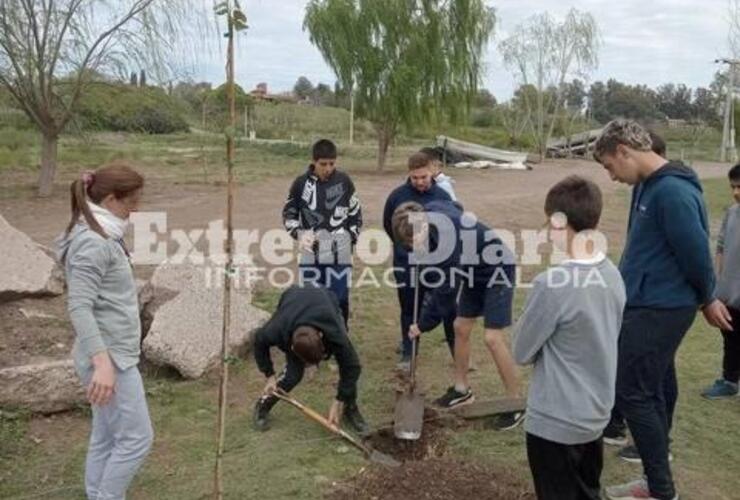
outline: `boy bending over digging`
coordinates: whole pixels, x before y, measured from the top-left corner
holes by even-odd
[[[367,434],[368,427],[357,406],[357,383],[361,370],[360,362],[347,334],[344,318],[336,295],[329,290],[312,284],[290,286],[281,296],[277,309],[269,321],[256,332],[254,343],[254,356],[259,369],[267,379],[262,395],[255,405],[253,419],[255,429],[262,431],[269,429],[268,414],[278,399],[273,393],[277,387],[289,393],[302,379],[306,365],[316,365],[334,355],[338,365],[339,380],[336,398],[329,411],[328,420],[337,426],[342,420],[358,433]],[[286,367],[280,375],[276,376],[270,353],[270,347],[277,347],[286,354]]]
[[[520,393],[520,380],[517,368],[508,346],[505,328],[511,324],[513,294],[515,283],[515,259],[513,254],[491,229],[477,221],[472,213],[464,213],[459,205],[450,201],[432,201],[423,206],[414,202],[404,203],[395,210],[392,223],[395,242],[414,250],[412,256],[417,264],[421,266],[420,275],[422,285],[432,289],[432,294],[446,294],[449,289],[459,286],[459,298],[457,304],[457,316],[454,322],[455,338],[454,346],[455,374],[454,384],[434,404],[449,409],[474,402],[474,397],[468,382],[468,374],[470,363],[470,337],[477,318],[484,316],[485,342],[495,363],[509,397],[518,397]],[[498,430],[515,428],[523,419],[523,411],[500,415],[494,425]],[[420,324],[410,325],[409,338],[417,338],[425,328],[423,318],[427,317],[427,311],[422,307]],[[424,300],[425,305],[435,302]]]

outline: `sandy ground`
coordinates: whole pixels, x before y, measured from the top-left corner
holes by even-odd
[[[608,209],[620,185],[611,181],[601,166],[593,162],[577,160],[558,160],[536,165],[532,171],[460,170],[450,169],[458,196],[467,209],[474,212],[489,225],[513,230],[524,228],[537,229],[545,222],[542,207],[547,190],[555,183],[567,175],[581,175],[597,182],[603,190],[607,204],[602,227],[607,233],[617,235],[622,233],[626,219],[624,212]],[[190,229],[207,227],[209,221],[225,218],[225,188],[221,186],[182,184],[167,184],[156,179],[148,179],[142,210],[167,212],[169,228]],[[50,245],[69,220],[69,202],[67,190],[58,188],[53,198],[44,200],[33,198],[0,200],[0,212],[10,223],[42,244]],[[256,229],[263,230],[281,227],[281,209],[291,181],[285,178],[273,178],[241,187],[236,191],[235,210],[235,228],[240,229]],[[362,202],[365,227],[381,227],[383,205],[389,192],[404,181],[403,174],[394,172],[381,174],[362,173],[352,176]],[[716,177],[725,175],[726,166],[706,163],[696,167],[701,177]]]

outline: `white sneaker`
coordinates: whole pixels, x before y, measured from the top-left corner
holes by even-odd
[[[608,487],[605,490],[606,495],[609,500],[657,500],[650,493],[646,479],[640,479],[629,483]],[[672,500],[678,500],[678,494],[676,494]]]

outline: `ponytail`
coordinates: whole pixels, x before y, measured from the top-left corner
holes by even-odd
[[[81,177],[72,182],[70,186],[71,202],[71,219],[66,230],[67,236],[82,217],[90,229],[107,239],[106,234],[91,212],[87,201],[97,204],[111,194],[118,199],[124,198],[143,188],[144,178],[123,160],[116,160],[92,172],[90,171],[83,173]]]
[[[92,214],[89,208],[88,203],[87,190],[88,186],[87,179],[81,178],[72,182],[70,187],[71,197],[71,219],[65,232],[67,236],[78,222],[82,215],[89,228],[105,238],[107,237],[102,228]]]

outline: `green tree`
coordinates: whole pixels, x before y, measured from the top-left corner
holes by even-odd
[[[565,83],[564,87],[561,91],[564,97],[564,103],[568,109],[574,112],[580,112],[585,102],[587,94],[584,84],[580,79],[575,79],[571,82]]]
[[[293,92],[295,96],[302,100],[311,97],[314,90],[313,84],[311,82],[308,78],[304,76],[300,76],[294,85]]]
[[[670,118],[677,119],[688,119],[692,117],[692,91],[686,85],[682,84],[677,85],[670,83],[659,86],[656,90],[657,104],[658,110]]]
[[[496,107],[497,101],[493,94],[487,89],[480,89],[476,94],[473,104],[475,107],[482,108],[491,108]]]
[[[401,126],[412,128],[423,121],[447,119],[454,122],[465,116],[476,93],[482,71],[483,51],[495,27],[495,11],[479,0],[310,0],[307,6],[303,27],[309,31],[312,43],[316,45],[344,88],[353,89],[357,114],[368,119],[374,126],[378,140],[378,170],[384,169],[388,149]]]
[[[318,83],[314,89],[311,95],[315,105],[324,106],[329,106],[333,104],[335,100],[334,93],[329,85],[322,83]]]
[[[588,115],[593,119],[600,123],[605,124],[610,120],[609,110],[608,112],[607,91],[606,86],[602,81],[597,81],[590,86],[588,94]]]
[[[696,118],[714,126],[719,124],[719,114],[718,97],[713,94],[710,89],[700,87],[694,90],[694,95],[692,103],[693,115]]]

